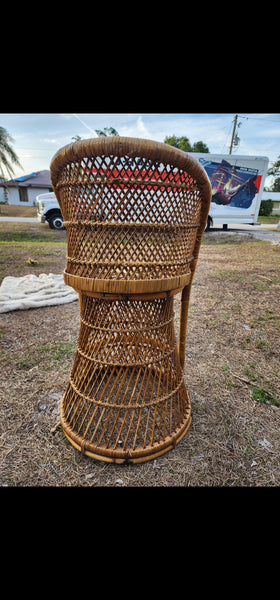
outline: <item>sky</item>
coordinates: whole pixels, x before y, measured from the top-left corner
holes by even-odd
[[[220,154],[228,154],[233,127],[234,113],[122,113],[0,113],[0,126],[4,127],[14,139],[13,147],[18,156],[24,170],[15,167],[15,177],[45,169],[49,169],[50,161],[57,150],[63,146],[73,141],[72,136],[78,135],[84,138],[96,137],[95,130],[107,127],[113,127],[118,131],[119,135],[143,138],[163,142],[165,137],[173,135],[188,137],[191,143],[201,140],[207,144],[211,153]],[[233,149],[233,154],[240,155],[251,155],[268,156],[270,167],[280,154],[280,113],[243,113],[238,116],[236,133],[240,139],[239,147]],[[271,185],[272,177],[267,177],[265,185]]]

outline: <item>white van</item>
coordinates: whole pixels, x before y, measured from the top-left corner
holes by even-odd
[[[229,223],[240,223],[256,225],[257,223],[263,189],[267,171],[269,159],[264,156],[224,155],[205,153],[193,153],[189,153],[198,160],[206,171],[210,180],[212,189],[212,199],[210,207],[206,230],[213,226],[222,224],[225,230]]]

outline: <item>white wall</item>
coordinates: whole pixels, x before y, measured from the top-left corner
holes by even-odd
[[[42,194],[48,192],[48,188],[27,188],[27,192],[28,202],[24,202],[20,201],[19,191],[17,187],[9,187],[11,188],[7,188],[8,205],[9,204],[10,205],[33,206],[33,203],[35,203],[37,195]]]
[[[19,199],[19,195],[18,188],[7,188],[7,192],[8,204],[10,205],[21,204],[21,203]],[[26,203],[27,205],[29,204],[27,203]]]
[[[6,201],[5,191],[3,186],[0,186],[0,201],[1,203],[5,203]]]

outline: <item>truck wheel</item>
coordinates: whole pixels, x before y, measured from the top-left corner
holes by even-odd
[[[53,229],[57,230],[61,230],[65,229],[63,222],[63,220],[60,212],[56,211],[58,212],[53,213],[48,220],[50,228]]]

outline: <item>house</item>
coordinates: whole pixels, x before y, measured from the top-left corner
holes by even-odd
[[[271,199],[273,203],[272,215],[280,215],[280,192],[276,192],[264,191],[262,194],[262,200],[267,200]]]
[[[43,170],[41,171],[33,172],[29,174],[6,181],[0,181],[0,203],[6,203],[10,205],[19,205],[23,204],[27,206],[32,206],[36,204],[36,196],[49,191],[53,191],[50,176],[50,170]]]

